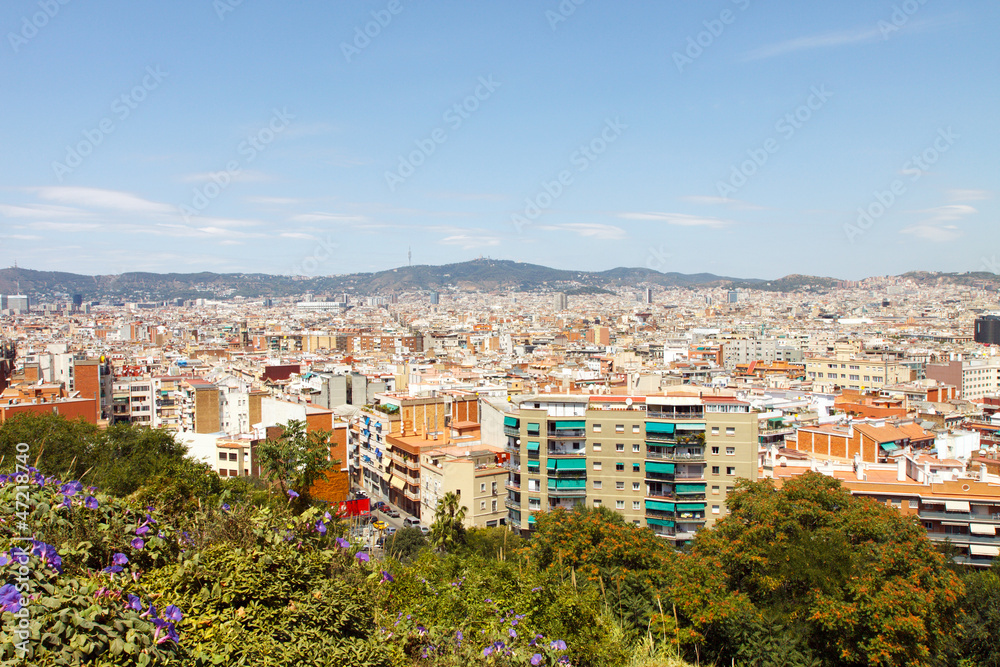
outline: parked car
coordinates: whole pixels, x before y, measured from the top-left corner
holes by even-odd
[[[430,532],[429,528],[425,526],[419,526],[419,528],[421,532],[424,536],[428,536]]]
[[[393,518],[399,518],[400,516],[399,511],[391,507],[387,507],[387,508],[383,510],[384,513]]]
[[[419,519],[412,517],[405,517],[403,520],[404,527],[419,527]]]
[[[381,501],[377,501],[370,507],[374,510],[380,511],[384,511],[388,510],[388,506],[385,502]]]

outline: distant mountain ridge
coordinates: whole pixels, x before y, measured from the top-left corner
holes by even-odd
[[[702,287],[723,287],[772,291],[827,290],[842,282],[838,279],[793,274],[776,280],[744,279],[701,273],[696,274],[664,273],[650,269],[621,267],[605,271],[573,271],[508,260],[478,259],[454,264],[405,266],[379,272],[313,277],[287,276],[252,273],[219,274],[210,272],[161,274],[141,272],[92,276],[63,272],[38,271],[22,268],[0,269],[0,294],[24,293],[37,298],[81,294],[85,300],[151,300],[207,298],[224,299],[239,296],[248,298],[293,296],[311,293],[318,297],[339,295],[342,291],[354,295],[396,294],[405,292],[461,290],[476,291],[553,291],[584,292],[652,285],[683,288]],[[992,273],[952,274],[913,272],[902,276],[924,283],[945,281],[961,284],[1000,283],[1000,278]]]

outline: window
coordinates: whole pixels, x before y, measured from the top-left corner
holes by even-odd
[[[727,476],[735,476],[736,474],[736,470],[735,466],[727,466],[726,471],[727,469]]]
[[[632,490],[635,491],[640,491],[640,483],[638,482],[633,482],[632,485]]]
[[[625,501],[623,500],[616,500],[616,509],[624,509],[625,507]]]
[[[616,463],[616,471],[620,472],[624,472],[625,468],[625,464],[622,462],[618,462],[620,463]]]
[[[726,427],[726,436],[734,436],[735,434],[735,427]]]
[[[600,480],[594,480],[593,483],[593,488],[596,489],[602,489],[602,481]]]
[[[638,444],[633,444],[632,447],[632,452],[635,453],[639,453],[640,451],[640,445]]]
[[[485,483],[481,483],[480,488],[481,493],[485,493],[486,489],[486,485]]]
[[[720,514],[720,506],[718,505],[712,505],[712,514]]]
[[[600,452],[602,448],[601,443],[593,443],[593,447],[592,448],[594,452]]]
[[[720,467],[718,466],[712,466],[711,470],[713,475],[719,475],[720,473]]]
[[[641,506],[640,501],[633,501],[632,505],[632,509],[636,511],[640,510]]]
[[[617,443],[616,446],[616,452],[623,452],[625,451],[625,447],[623,443]]]
[[[481,511],[485,511],[486,509],[486,501],[481,501],[480,507]]]
[[[239,473],[238,474],[238,470],[232,469],[230,469],[229,472],[231,477],[238,477]]]
[[[712,488],[712,494],[714,495],[718,495],[719,493],[719,486],[717,485],[713,485]]]
[[[529,498],[529,509],[541,509],[541,502],[539,498]]]
[[[497,482],[492,482],[492,486],[491,491],[493,495],[496,495],[498,490],[497,486]]]
[[[849,380],[855,381],[859,381],[860,380],[860,376],[856,374],[850,374],[849,376]]]
[[[601,424],[597,423],[594,423],[592,427],[592,432],[596,433],[600,433],[601,431]]]
[[[223,452],[220,452],[219,455],[219,460],[225,461],[226,459],[227,461],[227,453]]]
[[[623,481],[616,481],[616,489],[619,490],[624,490],[625,488],[625,482]]]
[[[624,425],[622,424],[616,424],[615,429],[616,433],[624,433]]]
[[[540,484],[539,480],[529,479],[528,484],[528,491],[535,492],[540,492]]]
[[[719,427],[711,427],[711,435],[719,435]]]
[[[728,447],[727,446],[726,451],[727,456],[734,456],[736,452],[734,447]]]
[[[633,463],[633,472],[640,472],[641,470],[640,464],[638,463]]]
[[[231,461],[237,461],[238,457],[237,453],[229,453],[228,460]]]
[[[712,455],[719,455],[720,453],[720,447],[718,446],[713,446],[712,448],[711,446],[711,451]]]
[[[498,508],[498,501],[494,500],[492,501],[491,502],[491,510],[492,512],[496,512]]]
[[[601,499],[594,499],[593,502],[593,506],[595,507],[599,507],[603,504],[602,503]]]
[[[598,471],[602,470],[602,462],[600,461],[594,461],[593,464],[593,470]]]
[[[640,427],[638,424],[634,424],[632,427],[632,432],[635,433],[640,433]]]

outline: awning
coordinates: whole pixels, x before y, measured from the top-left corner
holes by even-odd
[[[971,555],[988,556],[996,557],[1000,556],[1000,548],[994,546],[970,545],[969,550]]]
[[[395,488],[399,490],[403,490],[405,488],[405,484],[402,478],[398,477],[394,477],[389,480],[391,485]]]
[[[547,462],[547,470],[566,470],[585,471],[587,468],[587,462],[585,458],[579,458],[557,459],[549,458]]]
[[[677,424],[677,431],[705,431],[706,427],[705,423],[686,423],[684,424]]]
[[[504,416],[504,426],[517,428],[519,425],[519,420],[517,417],[509,416]]]
[[[653,525],[671,527],[675,526],[675,522],[671,520],[647,518],[647,525]]]
[[[536,522],[536,520],[534,516],[533,515],[529,515],[528,519],[528,523],[531,524],[535,524]]]
[[[646,440],[646,445],[649,446],[662,447],[666,447],[673,448],[676,443],[672,441],[667,442],[651,441]]]
[[[677,506],[678,511],[702,511],[706,508],[704,503],[678,503]]]
[[[586,489],[586,479],[548,479],[548,489],[564,490],[575,489]]]
[[[650,500],[645,500],[645,506],[647,510],[651,510],[671,512],[675,511],[675,504],[671,502],[656,501]]]
[[[880,443],[880,447],[885,451],[890,453],[901,448],[894,443]]]
[[[527,423],[527,432],[530,434],[538,434],[540,430],[539,424],[535,423]]]
[[[574,420],[572,421],[557,421],[555,426],[556,430],[579,429],[585,429],[585,420]]]
[[[650,462],[646,461],[645,466],[646,472],[650,473],[669,474],[673,474],[675,470],[675,465],[672,463]]]
[[[706,489],[706,484],[676,484],[675,490],[677,494],[688,493],[704,493]]]
[[[947,512],[970,512],[970,505],[968,501],[961,501],[945,500],[945,508]]]
[[[540,446],[540,443],[536,441],[531,441],[527,442],[527,450],[530,451],[538,451]]]
[[[921,503],[928,505],[941,505],[945,504],[945,501],[941,499],[929,498],[921,498]]]
[[[529,470],[533,470],[537,472],[540,467],[540,462],[536,460],[527,460],[527,466]]]
[[[675,432],[675,425],[671,423],[646,422],[646,433],[672,434]]]
[[[383,481],[389,482],[392,477],[392,471],[388,471],[388,472],[381,473],[381,478],[382,476]]]
[[[981,535],[989,535],[991,536],[996,535],[995,525],[979,524],[974,523],[969,525],[970,534]]]

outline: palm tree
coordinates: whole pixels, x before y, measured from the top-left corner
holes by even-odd
[[[449,491],[439,500],[435,512],[435,518],[431,528],[431,541],[435,548],[443,551],[447,551],[464,542],[465,534],[464,520],[468,509],[460,504],[460,497],[455,493]]]

